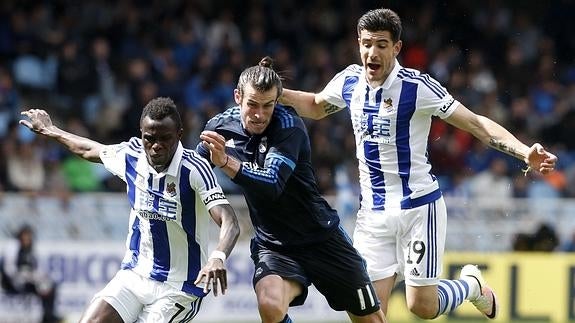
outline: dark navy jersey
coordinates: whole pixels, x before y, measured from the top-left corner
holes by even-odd
[[[215,131],[226,138],[226,153],[242,162],[238,173],[232,180],[241,187],[247,202],[257,241],[273,247],[283,247],[300,246],[326,240],[334,229],[339,226],[339,218],[336,211],[330,207],[324,198],[320,195],[311,163],[310,141],[303,121],[291,107],[276,105],[269,125],[261,135],[251,135],[246,132],[241,123],[239,106],[233,107],[217,115],[207,123],[205,130]],[[209,150],[200,143],[197,148],[198,152],[209,160]]]

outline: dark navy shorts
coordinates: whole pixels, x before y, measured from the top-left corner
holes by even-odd
[[[283,278],[299,282],[303,287],[303,292],[291,302],[290,306],[302,305],[306,299],[309,285],[313,284],[326,299],[330,307],[338,311],[347,311],[357,316],[362,316],[376,312],[379,308],[379,301],[367,273],[365,263],[363,259],[352,245],[351,240],[340,226],[327,240],[302,247],[285,249],[264,245],[252,239],[251,244],[251,256],[255,266],[253,281],[254,286],[263,277],[274,274]]]

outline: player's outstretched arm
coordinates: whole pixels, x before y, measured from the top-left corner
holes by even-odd
[[[208,292],[210,289],[214,291],[214,296],[218,296],[218,283],[221,289],[222,296],[227,289],[227,272],[224,263],[235,245],[239,236],[240,231],[238,221],[233,209],[229,204],[215,205],[209,210],[210,214],[214,220],[220,227],[219,241],[215,249],[211,254],[206,265],[200,271],[194,284],[199,285],[204,284],[204,292]]]
[[[321,119],[340,110],[340,108],[331,104],[322,98],[321,95],[309,92],[286,89],[284,88],[281,96],[279,99],[280,103],[285,105],[292,106],[300,116],[317,120]]]
[[[99,155],[104,146],[104,145],[93,140],[72,134],[61,129],[54,125],[49,115],[45,110],[39,109],[30,109],[20,113],[29,119],[21,119],[19,123],[25,126],[35,133],[43,135],[55,140],[63,145],[73,153],[84,159],[94,162],[102,163]]]
[[[461,103],[452,114],[445,120],[449,123],[472,134],[477,138],[487,145],[493,148],[522,160],[527,164],[529,168],[540,172],[546,174],[554,170],[557,161],[557,157],[543,148],[538,142],[529,147],[519,140],[506,129],[494,121],[486,117],[473,113],[463,105]]]

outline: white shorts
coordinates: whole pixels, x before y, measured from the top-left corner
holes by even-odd
[[[201,304],[202,298],[181,291],[167,284],[143,277],[130,270],[120,270],[108,284],[98,293],[94,296],[93,300],[100,298],[104,300],[114,308],[125,322],[189,322],[198,312]]]
[[[397,275],[397,281],[405,280],[406,285],[413,286],[425,286],[438,284],[442,269],[442,261],[445,245],[447,213],[443,197],[435,201],[413,209],[387,209],[383,211],[359,210],[353,237],[355,247],[365,259],[369,276],[372,282]]]

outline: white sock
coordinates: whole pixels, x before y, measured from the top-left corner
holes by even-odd
[[[467,298],[473,300],[477,298],[481,295],[481,292],[479,282],[475,277],[471,276],[463,276],[459,279],[466,281],[469,286],[469,294]]]

